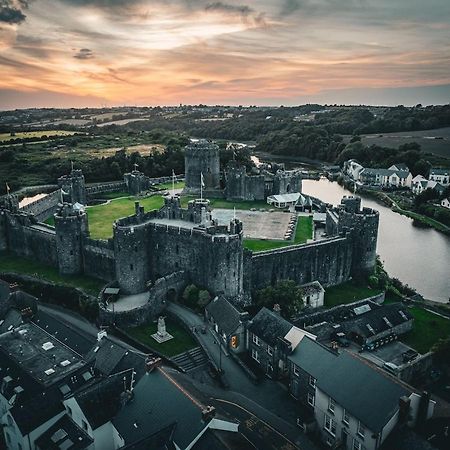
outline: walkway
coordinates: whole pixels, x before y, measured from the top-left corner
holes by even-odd
[[[253,384],[243,370],[232,358],[227,356],[221,351],[216,339],[211,330],[208,327],[205,334],[199,332],[197,335],[200,343],[212,357],[216,365],[222,368],[226,380],[229,385],[229,389],[223,389],[216,386],[194,381],[192,383],[197,389],[217,399],[224,399],[242,406],[271,425],[282,433],[302,449],[308,450],[317,448],[296,426],[297,412],[300,405],[292,399],[284,386],[277,382],[265,378],[257,385]],[[166,310],[173,314],[190,327],[195,327],[199,329],[205,325],[203,319],[192,311],[180,305],[169,302]]]

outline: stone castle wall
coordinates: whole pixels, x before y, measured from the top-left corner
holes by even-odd
[[[251,274],[251,283],[249,287],[252,291],[264,288],[280,281],[289,279],[293,280],[298,284],[302,284],[317,280],[324,286],[329,286],[339,284],[348,280],[351,275],[352,257],[353,246],[349,236],[342,236],[316,242],[255,253],[251,256],[251,260],[246,262]]]
[[[56,246],[56,235],[54,229],[41,224],[37,224],[33,222],[32,217],[25,214],[12,214],[5,212],[4,227],[5,236],[3,240],[7,244],[5,250],[9,250],[13,255],[25,257],[44,264],[57,267],[58,262],[58,258]]]
[[[37,200],[31,203],[20,208],[20,211],[34,215],[36,219],[40,222],[44,221],[57,211],[59,202],[61,201],[61,190],[57,189],[44,197]]]
[[[90,239],[88,238],[84,240],[83,252],[84,254],[84,272],[89,275],[107,281],[112,281],[116,279],[115,270],[115,265],[114,246],[112,240],[104,241]]]
[[[86,187],[86,193],[89,198],[94,196],[98,194],[112,192],[118,192],[126,190],[126,185],[125,181],[116,181],[114,182],[110,182],[92,185]]]

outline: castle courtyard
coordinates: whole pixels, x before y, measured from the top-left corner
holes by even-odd
[[[229,209],[213,209],[213,218],[218,220],[220,224],[227,224],[232,220],[235,214],[237,219],[243,222],[244,238],[276,240],[284,240],[286,232],[287,233],[292,214],[276,211],[271,212],[267,211],[261,211],[239,210],[234,211]]]

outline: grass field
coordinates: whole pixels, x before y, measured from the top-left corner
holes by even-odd
[[[429,351],[438,340],[450,336],[450,320],[444,318],[416,306],[414,306],[408,309],[414,317],[414,329],[402,337],[401,340],[421,353],[425,353]]]
[[[129,197],[130,194],[128,192],[124,191],[121,191],[117,192],[110,192],[98,194],[96,197],[102,199],[110,200],[113,199],[124,197]]]
[[[130,197],[113,199],[109,203],[105,204],[88,207],[86,210],[88,217],[90,236],[94,239],[107,239],[112,237],[113,233],[112,226],[115,220],[135,214],[135,201],[139,199],[140,205],[144,207],[146,212],[152,210],[161,208],[163,205],[163,197],[159,195],[149,197],[143,198]]]
[[[33,138],[40,139],[44,136],[50,137],[51,136],[68,136],[73,135],[77,132],[72,131],[56,130],[46,130],[42,131],[20,132],[15,133],[12,137],[10,133],[0,133],[0,141],[2,143],[17,139],[28,139]]]
[[[406,143],[412,142],[416,142],[420,144],[423,151],[433,153],[450,159],[450,127],[436,129],[419,131],[399,132],[365,135],[361,136],[362,142],[366,145],[376,145],[394,148]],[[350,137],[345,136],[343,140],[348,141]]]
[[[75,276],[63,276],[59,274],[57,269],[52,267],[46,266],[36,261],[7,254],[2,253],[0,256],[0,272],[11,272],[28,275],[58,284],[73,287],[77,287],[92,295],[97,296],[99,292],[105,284],[105,282],[101,280],[83,275]]]
[[[306,216],[299,216],[294,241],[269,240],[255,239],[244,239],[244,247],[254,252],[274,249],[296,244],[301,244],[312,238],[313,228],[313,224],[312,217]]]
[[[225,209],[231,209],[235,208],[238,210],[251,210],[252,208],[259,209],[273,209],[273,206],[269,205],[263,201],[228,201],[224,199],[209,199],[212,208]],[[187,196],[182,196],[181,201],[182,207],[187,207],[188,202],[191,200],[198,198],[199,197]]]
[[[165,189],[170,190],[173,188],[172,183],[173,182],[166,182],[168,183],[163,183],[153,186],[156,188],[161,189]],[[175,189],[181,189],[185,187],[185,182],[183,181],[176,181],[174,185]]]
[[[339,285],[326,288],[325,292],[324,303],[326,307],[331,307],[342,304],[346,304],[372,296],[373,296],[382,292],[380,289],[372,289],[367,286],[358,285],[352,282],[347,282]]]
[[[166,326],[167,332],[171,334],[175,339],[159,344],[150,336],[157,332],[157,323],[152,323],[131,328],[127,328],[125,331],[136,340],[166,356],[170,357],[175,356],[197,346],[197,345],[193,339],[187,331],[175,322],[169,319],[166,319]]]

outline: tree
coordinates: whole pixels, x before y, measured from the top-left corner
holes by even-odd
[[[432,348],[433,353],[434,351],[434,358],[436,362],[443,363],[448,365],[450,361],[450,337],[445,338],[447,339],[440,339]]]
[[[197,305],[202,309],[206,307],[206,306],[209,302],[211,297],[210,296],[209,292],[206,290],[200,290],[198,293],[198,298]]]
[[[289,318],[298,313],[303,308],[303,293],[301,287],[291,280],[283,280],[278,282],[275,286],[270,286],[261,290],[256,293],[256,304],[259,306],[264,306],[270,309],[276,304],[280,305],[282,315]]]
[[[191,284],[187,286],[186,287],[182,295],[183,300],[186,305],[190,307],[195,307],[197,304],[199,296],[199,291],[198,287],[192,284]]]

